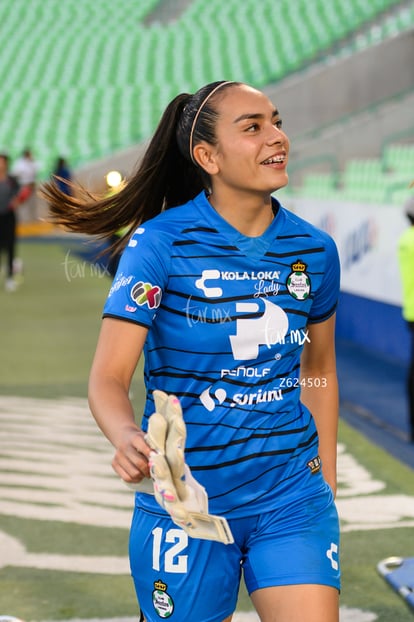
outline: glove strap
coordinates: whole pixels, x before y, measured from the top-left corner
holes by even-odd
[[[192,537],[202,539],[212,540],[220,542],[224,544],[231,544],[235,542],[230,528],[226,519],[220,516],[189,511],[188,515],[190,520],[186,525],[179,525]]]

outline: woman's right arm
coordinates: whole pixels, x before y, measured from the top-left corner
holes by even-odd
[[[127,483],[138,483],[145,477],[149,477],[148,460],[150,449],[144,439],[144,435],[136,423],[132,406],[129,397],[129,390],[132,377],[143,349],[148,330],[142,326],[129,322],[111,318],[104,318],[101,329],[89,379],[89,390],[88,394],[91,411],[99,427],[116,449],[112,465],[117,474]]]

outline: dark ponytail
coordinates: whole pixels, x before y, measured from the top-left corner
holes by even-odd
[[[76,188],[75,196],[69,196],[61,192],[53,181],[44,184],[40,192],[49,205],[50,220],[72,231],[94,235],[106,238],[126,227],[126,233],[119,239],[116,248],[122,247],[134,229],[143,222],[157,215],[163,210],[182,204],[193,198],[208,185],[208,178],[200,168],[193,162],[189,144],[191,132],[193,136],[193,146],[203,140],[215,145],[215,126],[217,115],[210,101],[205,105],[207,96],[222,83],[213,83],[202,88],[195,95],[181,94],[175,97],[166,108],[136,173],[118,193],[104,198],[97,198],[85,189]],[[223,89],[228,85],[237,84],[223,82]]]

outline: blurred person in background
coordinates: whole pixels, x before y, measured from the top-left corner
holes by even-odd
[[[20,158],[17,159],[12,167],[12,175],[16,177],[20,187],[24,193],[24,200],[22,200],[21,212],[23,219],[33,221],[37,220],[38,214],[37,216],[36,187],[36,178],[40,167],[39,163],[34,160],[32,152],[28,147],[23,152]]]
[[[10,292],[15,290],[17,285],[14,276],[14,269],[16,238],[16,210],[19,200],[19,186],[16,178],[9,174],[9,157],[5,154],[0,154],[0,260],[2,254],[6,253],[6,272],[5,289]]]
[[[72,175],[71,170],[67,161],[64,157],[60,156],[57,159],[54,169],[52,173],[57,187],[64,193],[68,195],[72,195]]]
[[[409,419],[409,434],[411,442],[414,442],[414,195],[405,202],[404,211],[409,222],[409,226],[401,236],[398,243],[398,258],[402,283],[402,310],[403,316],[406,321],[411,337],[409,366],[407,378],[407,388]]]
[[[115,195],[94,200],[84,194],[82,199],[71,200],[49,182],[42,191],[50,207],[52,220],[74,231],[107,237],[127,226],[118,246],[126,246],[104,309],[104,317],[89,381],[89,404],[97,423],[114,446],[113,468],[126,483],[140,485],[151,475],[154,487],[137,490],[130,539],[130,563],[143,621],[154,622],[172,615],[179,622],[230,622],[237,602],[241,572],[261,622],[339,622],[339,520],[335,506],[338,397],[334,340],[335,314],[339,291],[339,258],[333,238],[284,208],[272,194],[286,185],[289,144],[278,110],[265,94],[242,83],[222,81],[204,86],[194,94],[179,94],[167,107],[135,175]],[[130,382],[142,353],[145,357],[146,399],[142,423],[138,425],[129,396]],[[175,465],[181,466],[185,455],[185,476],[174,479]],[[183,415],[188,437],[184,453],[185,429],[175,435]],[[208,494],[208,507],[197,497],[201,487]],[[191,491],[197,495],[190,507]]]

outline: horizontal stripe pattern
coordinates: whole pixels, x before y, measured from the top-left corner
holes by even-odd
[[[285,498],[322,485],[320,478],[312,476],[308,463],[317,455],[318,438],[312,416],[300,403],[299,361],[303,346],[308,341],[307,324],[330,315],[335,309],[339,285],[339,265],[335,246],[327,235],[274,203],[275,218],[269,228],[259,238],[246,238],[218,215],[202,192],[193,202],[170,210],[143,225],[136,233],[124,254],[104,312],[150,326],[145,349],[145,380],[148,394],[143,422],[144,430],[149,416],[154,410],[152,391],[157,388],[176,395],[181,402],[187,426],[186,460],[197,478],[208,490],[211,512],[232,516],[241,516],[278,506],[280,494]],[[163,294],[159,306],[151,308],[144,296],[137,301],[133,296],[134,285],[140,292],[158,286]]]

